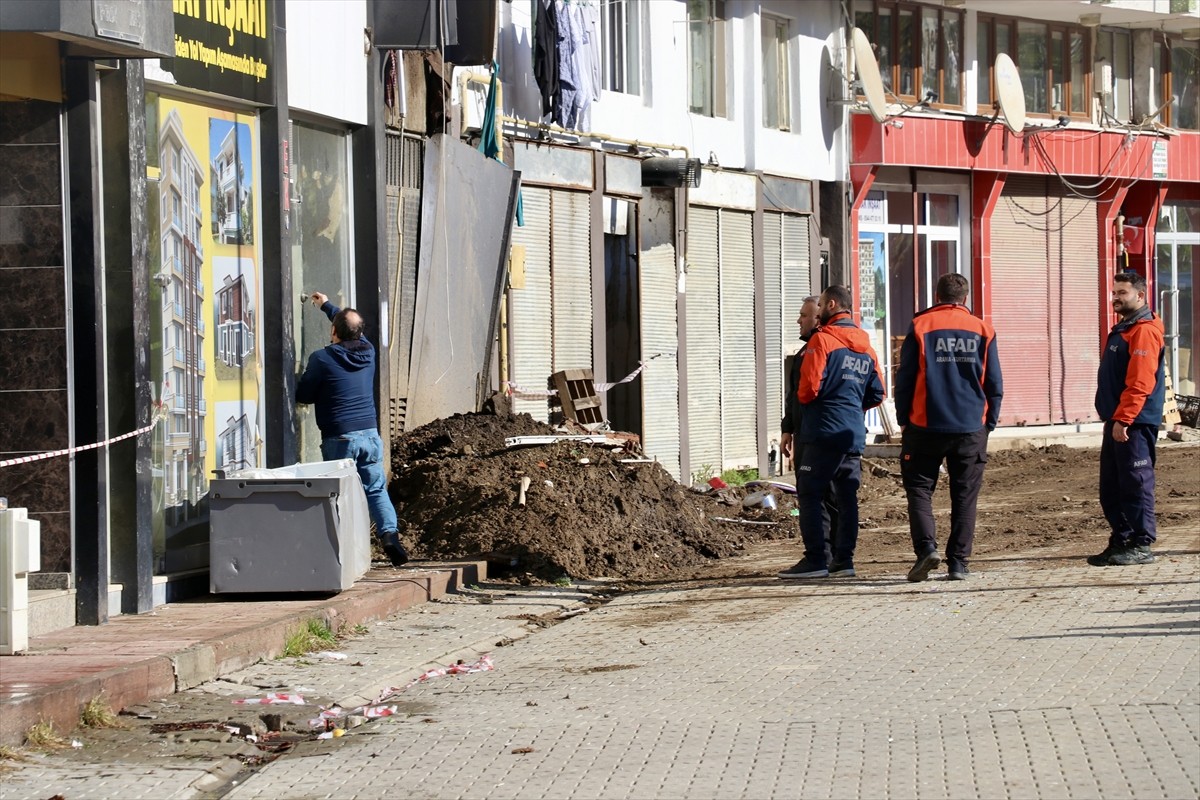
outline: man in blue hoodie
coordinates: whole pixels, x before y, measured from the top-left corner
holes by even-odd
[[[311,355],[307,367],[296,388],[296,403],[316,405],[316,422],[322,434],[321,453],[325,460],[349,459],[355,462],[366,496],[370,515],[392,566],[399,566],[408,561],[408,554],[399,540],[396,513],[387,494],[383,460],[385,449],[378,432],[374,390],[376,350],[363,335],[364,323],[357,311],[351,308],[341,309],[329,302],[326,295],[315,291],[310,298],[331,320],[331,344]]]
[[[794,566],[777,574],[782,579],[801,579],[855,576],[854,558],[859,524],[858,492],[861,478],[861,457],[865,444],[864,410],[880,405],[886,396],[877,358],[866,333],[851,320],[852,295],[845,286],[830,286],[819,300],[820,327],[809,341],[800,370],[797,398],[803,407],[797,440],[805,446],[797,471],[797,495],[800,527],[805,549],[803,558]],[[832,532],[832,564],[826,560],[825,554],[822,500],[831,483],[836,495],[839,514],[837,530]]]

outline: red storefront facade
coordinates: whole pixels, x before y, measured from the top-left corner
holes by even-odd
[[[851,113],[851,179],[853,196],[849,233],[861,256],[850,265],[853,285],[861,287],[863,327],[877,329],[876,347],[891,368],[911,314],[930,305],[937,276],[953,270],[971,277],[973,311],[996,326],[1007,388],[1001,425],[1075,424],[1095,420],[1092,398],[1101,344],[1113,320],[1109,304],[1113,273],[1129,268],[1148,277],[1150,297],[1157,298],[1155,226],[1166,207],[1200,205],[1200,133],[1112,130],[1075,126],[1030,127],[1016,135],[999,122],[937,113],[905,116],[880,124],[866,113]],[[1189,378],[1193,380],[1196,328],[1191,323],[1175,345],[1181,349]],[[1185,300],[1191,321],[1200,316],[1189,274]],[[864,273],[874,266],[876,278]]]

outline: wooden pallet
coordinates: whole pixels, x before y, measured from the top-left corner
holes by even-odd
[[[604,419],[599,398],[595,389],[592,370],[575,369],[556,372],[551,377],[563,410],[564,418],[585,425],[603,423]]]
[[[1177,402],[1169,367],[1164,365],[1165,383],[1165,400],[1163,408],[1163,425],[1169,428],[1181,424],[1182,420]]]

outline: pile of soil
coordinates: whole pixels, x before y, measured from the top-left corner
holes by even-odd
[[[631,454],[603,446],[568,441],[507,449],[504,438],[561,433],[527,415],[483,412],[440,419],[393,439],[390,492],[398,514],[402,539],[414,558],[435,560],[470,557],[486,557],[493,565],[541,580],[610,578],[645,579],[659,577],[680,566],[694,566],[737,553],[756,540],[797,537],[792,497],[776,492],[777,509],[741,509],[745,489],[731,488],[713,497],[681,485],[656,462],[623,463]],[[524,507],[518,503],[522,476],[531,479]],[[776,524],[759,525],[714,521],[715,516]]]

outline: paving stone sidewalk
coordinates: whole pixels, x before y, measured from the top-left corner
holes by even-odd
[[[283,758],[229,792],[231,800],[295,798],[818,798],[1195,798],[1200,790],[1200,560],[1191,554],[1166,557],[1147,567],[1096,569],[1085,565],[1031,570],[1019,561],[985,566],[969,582],[882,580],[787,584],[765,578],[722,588],[676,589],[631,595],[495,653],[496,672],[413,687],[409,699],[427,701],[436,725],[403,718],[345,738],[345,746],[312,758]]]

